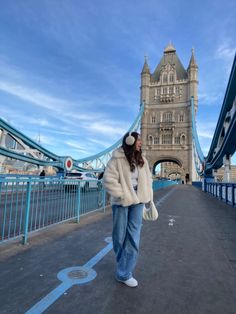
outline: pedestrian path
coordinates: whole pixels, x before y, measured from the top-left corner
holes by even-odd
[[[159,213],[158,221],[143,223],[140,253],[135,275],[140,285],[133,290],[114,280],[114,256],[110,239],[112,229],[111,210],[105,213],[97,213],[83,218],[80,224],[68,223],[35,234],[26,248],[17,243],[12,243],[0,246],[0,314],[29,313],[44,313],[55,314],[70,313],[74,314],[107,313],[130,313],[181,314],[185,313],[198,314],[210,313],[219,314],[236,313],[236,209],[191,186],[185,185],[163,188],[154,194]],[[83,270],[82,265],[93,271],[90,278]],[[66,289],[60,289],[61,285],[67,283]],[[60,277],[63,273],[67,277]],[[45,306],[40,308],[37,304]]]

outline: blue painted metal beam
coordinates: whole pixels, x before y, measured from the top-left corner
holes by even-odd
[[[43,153],[43,154],[51,159],[56,160],[58,159],[58,156],[44,148],[40,145],[25,135],[19,131],[17,130],[2,119],[0,117],[0,127],[2,128],[11,134],[22,140],[23,142],[31,148],[37,149],[39,151]]]
[[[62,167],[62,163],[59,161],[48,161],[37,159],[33,157],[27,156],[7,149],[2,147],[0,147],[0,155],[3,155],[7,157],[25,162],[31,163],[32,164],[36,164],[42,166],[46,166],[51,165],[57,167]]]
[[[221,134],[223,123],[224,123],[227,112],[231,109],[236,93],[236,53],[235,55],[230,75],[226,91],[224,98],[223,103],[219,117],[213,137],[213,138],[208,154],[206,158],[206,162],[210,165],[212,158],[213,160],[214,152],[217,146],[218,140]]]
[[[199,141],[196,127],[195,118],[194,100],[194,98],[195,97],[191,96],[191,104],[192,122],[192,134],[198,156],[198,157],[202,164],[204,163],[205,158],[201,149],[201,147]]]
[[[231,123],[230,124],[223,142],[220,148],[211,160],[211,162],[210,163],[206,163],[206,167],[205,172],[207,173],[213,169],[217,169],[221,167],[223,164],[223,157],[226,155],[233,155],[236,150],[236,112],[235,112]]]

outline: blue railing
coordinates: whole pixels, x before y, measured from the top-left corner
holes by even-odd
[[[202,182],[200,181],[192,181],[192,186],[194,186],[200,189],[202,189]]]
[[[222,201],[226,202],[226,203],[235,207],[236,207],[236,183],[212,182],[208,182],[205,180],[203,188],[205,191],[206,192],[217,198]]]
[[[161,188],[167,187],[173,185],[179,184],[179,181],[175,180],[176,181],[168,180],[153,180],[153,191],[155,191]]]
[[[101,181],[93,180],[86,181],[82,180],[39,178],[22,178],[12,179],[0,178],[0,242],[19,237],[23,237],[23,243],[27,243],[28,233],[44,228],[50,225],[74,219],[78,222],[81,216],[93,211],[105,208],[105,193]]]
[[[46,178],[18,176],[11,176],[7,177],[0,177],[0,243],[20,237],[22,237],[24,245],[27,242],[29,233],[45,228],[51,225],[71,220],[75,220],[79,222],[81,216],[96,210],[104,209],[106,205],[106,194],[101,181],[93,180],[83,180],[56,178]],[[153,180],[153,190],[156,191],[158,189],[179,183],[177,181],[159,180]]]

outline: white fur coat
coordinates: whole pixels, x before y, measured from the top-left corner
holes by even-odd
[[[152,177],[149,168],[148,163],[145,157],[143,157],[144,161],[143,167],[138,167],[138,185],[137,192],[134,191],[132,184],[130,167],[124,153],[123,148],[120,147],[112,153],[112,157],[108,163],[103,177],[103,181],[106,189],[109,194],[115,199],[119,199],[118,203],[125,207],[134,204],[143,203],[147,203],[153,199],[152,181]]]

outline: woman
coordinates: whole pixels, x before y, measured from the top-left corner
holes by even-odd
[[[117,264],[116,279],[130,287],[136,287],[138,284],[137,280],[133,278],[132,274],[135,267],[138,255],[140,236],[142,221],[142,214],[144,203],[148,203],[153,199],[152,180],[147,160],[142,155],[141,148],[142,144],[140,136],[137,132],[128,133],[124,136],[122,146],[113,152],[111,160],[108,163],[104,175],[103,180],[106,190],[111,196],[111,200],[113,215],[113,230],[112,235],[113,243],[113,247],[116,257]]]

